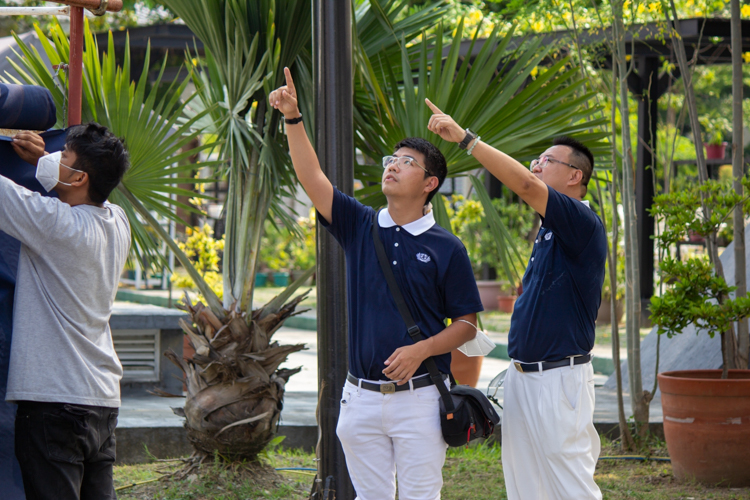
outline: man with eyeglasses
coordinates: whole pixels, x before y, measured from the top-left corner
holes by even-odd
[[[476,134],[460,126],[451,118],[427,100],[433,114],[427,127],[446,141],[461,142],[485,168],[540,214],[542,222],[523,280],[523,293],[516,302],[508,339],[508,353],[514,362],[505,377],[502,429],[502,460],[508,500],[601,499],[602,495],[593,478],[600,449],[599,437],[593,425],[594,384],[590,353],[594,345],[595,321],[601,298],[607,243],[603,223],[583,199],[593,170],[594,158],[587,147],[572,138],[559,138],[538,158],[532,161],[530,170],[509,156],[482,142]]]
[[[346,255],[349,321],[348,352],[349,372],[342,396],[337,432],[344,450],[350,476],[359,500],[395,499],[397,474],[400,500],[438,500],[442,484],[442,470],[447,446],[442,436],[439,415],[439,393],[423,363],[431,355],[446,379],[450,371],[451,351],[475,337],[476,314],[482,307],[470,262],[465,248],[457,238],[436,224],[429,203],[447,175],[446,160],[435,146],[422,138],[407,138],[398,143],[393,154],[383,158],[382,190],[388,202],[387,207],[377,212],[337,190],[322,171],[316,154],[305,131],[297,104],[297,95],[289,70],[285,69],[287,85],[271,93],[269,99],[272,106],[283,113],[292,161],[299,180],[318,211],[318,220],[344,248]],[[415,344],[410,338],[379,264],[373,239],[373,225],[377,222],[379,235],[396,279],[414,320],[427,338]],[[445,318],[454,320],[445,328]]]

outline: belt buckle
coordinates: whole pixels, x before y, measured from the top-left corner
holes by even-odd
[[[395,384],[393,383],[388,383],[384,384],[380,384],[380,392],[384,394],[392,394],[396,392]]]
[[[523,369],[521,363],[517,362],[514,362],[514,365],[517,370],[518,371],[522,373],[525,371]]]

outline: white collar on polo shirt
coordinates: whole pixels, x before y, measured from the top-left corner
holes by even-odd
[[[431,211],[419,219],[418,219],[403,226],[403,229],[410,233],[411,235],[416,236],[420,235],[430,229],[435,223],[433,212]],[[380,227],[389,228],[397,225],[390,215],[387,208],[385,208],[378,213],[378,223]]]
[[[584,200],[580,202],[586,206],[586,207],[590,208],[590,204],[589,200]]]

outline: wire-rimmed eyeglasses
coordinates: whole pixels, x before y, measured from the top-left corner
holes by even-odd
[[[428,175],[432,175],[426,168],[421,165],[413,158],[409,156],[396,156],[391,155],[387,156],[384,156],[382,160],[382,165],[385,170],[390,166],[395,163],[402,169],[408,168],[412,166],[416,166],[420,168],[428,174]]]
[[[533,170],[537,165],[542,169],[546,168],[549,163],[559,163],[570,167],[578,170],[582,170],[576,166],[550,157],[545,155],[531,161],[530,170]]]

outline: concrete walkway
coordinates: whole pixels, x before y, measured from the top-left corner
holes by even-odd
[[[131,463],[145,460],[147,456],[146,450],[160,458],[189,454],[191,450],[182,428],[184,419],[173,414],[171,408],[184,406],[184,398],[162,398],[151,395],[142,390],[124,391],[118,424],[118,462]],[[314,331],[284,327],[273,336],[282,344],[304,343],[308,346],[307,350],[292,354],[282,367],[302,367],[302,371],[291,377],[287,385],[279,433],[286,436],[285,446],[312,448],[317,440],[315,413],[317,404],[317,337]],[[617,423],[617,405],[615,392],[601,387],[608,378],[604,375],[595,375],[596,387],[596,405],[594,418],[600,432],[608,432]],[[499,373],[509,367],[510,362],[502,359],[484,358],[478,388],[485,392],[490,381]],[[652,401],[650,418],[653,423],[660,423],[662,419],[660,398]],[[626,416],[630,416],[630,404],[626,393],[624,402]],[[502,388],[495,397],[502,403]]]

